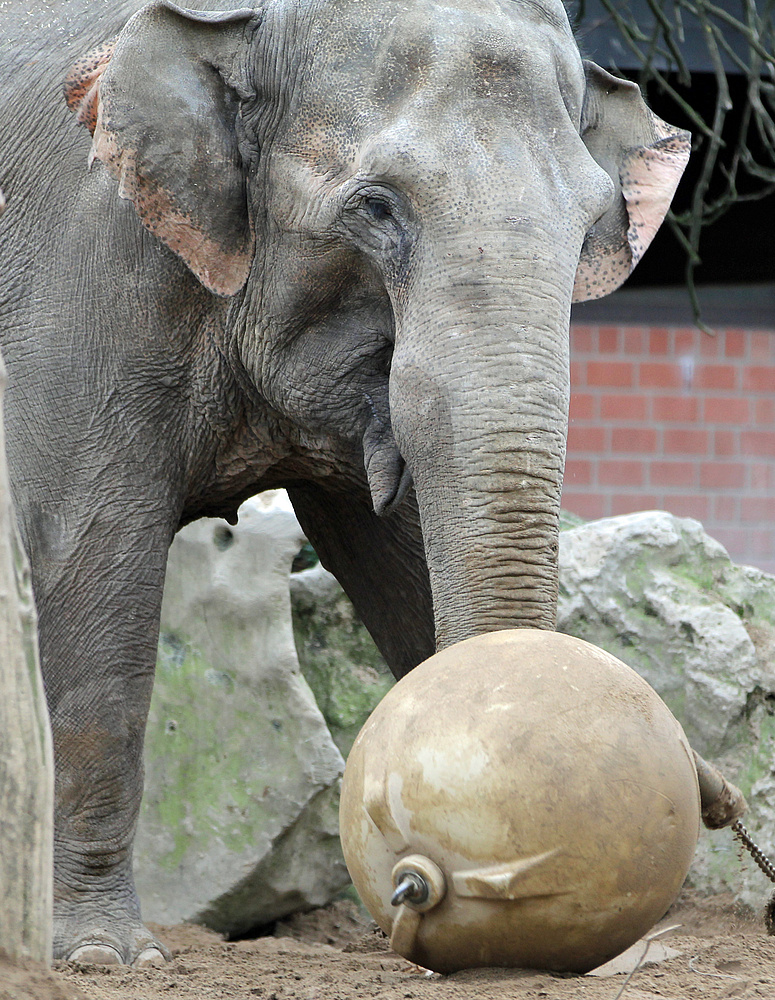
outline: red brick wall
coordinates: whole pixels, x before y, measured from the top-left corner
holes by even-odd
[[[594,518],[654,508],[700,519],[707,531],[725,545],[734,559],[775,572],[775,330],[721,329],[712,337],[694,328],[573,324],[571,331],[571,406],[563,507],[584,517]]]

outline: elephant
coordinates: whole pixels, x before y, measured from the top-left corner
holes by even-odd
[[[152,687],[167,550],[177,528],[203,515],[235,519],[241,501],[263,490],[286,487],[306,536],[343,586],[397,678],[440,648],[481,632],[514,627],[555,628],[559,513],[569,397],[568,331],[571,302],[606,294],[625,280],[659,227],[688,158],[690,138],[650,113],[637,87],[582,59],[561,0],[258,0],[236,9],[219,0],[184,9],[167,0],[10,0],[0,27],[0,180],[9,199],[0,227],[0,329],[9,378],[6,418],[13,498],[31,564],[56,762],[54,948],[58,958],[141,965],[162,960],[166,948],[143,924],[131,872],[132,844],[142,791],[144,729]]]

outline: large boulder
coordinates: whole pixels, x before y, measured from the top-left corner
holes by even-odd
[[[284,492],[266,493],[242,505],[236,527],[217,519],[203,519],[181,530],[171,548],[164,597],[157,674],[146,738],[146,786],[135,847],[135,874],[145,919],[161,922],[196,921],[233,936],[325,902],[349,883],[338,840],[338,800],[343,761],[300,669],[293,641],[288,580],[293,560],[305,541]]]
[[[561,535],[558,630],[587,639],[609,651],[637,670],[659,693],[682,724],[693,747],[739,785],[749,801],[750,812],[744,819],[762,848],[775,855],[775,578],[754,568],[734,565],[723,547],[704,532],[699,522],[656,511],[599,520],[568,530]],[[703,831],[689,881],[705,891],[733,890],[740,900],[758,908],[772,889],[750,859],[741,864],[739,848],[729,830]]]
[[[638,671],[659,693],[682,723],[693,746],[741,786],[752,808],[745,820],[763,848],[775,854],[775,578],[751,567],[734,565],[723,547],[704,532],[699,522],[652,511],[586,523],[564,514],[560,542],[560,590],[557,628],[602,646]],[[295,632],[300,661],[342,752],[346,755],[353,737],[392,680],[335,579],[319,566],[290,577]],[[738,899],[758,909],[769,893],[768,883],[750,859],[741,861],[739,846],[728,829],[714,832],[703,829],[689,881],[705,892],[733,891]]]
[[[327,901],[348,882],[337,838],[338,790],[343,758],[362,724],[392,683],[390,673],[335,579],[314,561],[285,495],[279,491],[243,504],[236,528],[221,521],[201,521],[181,531],[171,550],[163,616],[157,680],[147,738],[147,786],[136,847],[136,872],[146,918],[159,921],[196,920],[228,933],[238,933]],[[752,807],[746,822],[764,849],[775,855],[775,577],[732,563],[724,549],[695,521],[660,512],[649,512],[582,524],[566,518],[560,544],[559,628],[608,649],[643,675],[658,691],[682,723],[693,746],[741,786]],[[731,890],[744,902],[759,907],[769,887],[752,861],[742,862],[730,831],[703,832],[689,880],[703,891]]]

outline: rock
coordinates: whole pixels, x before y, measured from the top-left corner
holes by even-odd
[[[147,738],[147,787],[136,845],[136,872],[146,919],[164,922],[193,919],[233,935],[327,901],[348,882],[337,838],[338,789],[343,759],[362,724],[394,680],[335,579],[315,562],[284,494],[278,491],[243,504],[236,529],[219,520],[201,521],[182,530],[172,548],[163,615],[158,674]],[[564,517],[560,549],[559,629],[597,643],[636,669],[657,690],[682,723],[693,746],[742,787],[752,809],[744,821],[765,852],[775,853],[775,577],[732,563],[724,549],[693,520],[650,511],[586,524]],[[689,882],[705,892],[733,891],[740,901],[759,908],[768,893],[769,885],[750,859],[742,863],[730,830],[702,833]],[[291,633],[291,601],[298,660]]]
[[[775,576],[733,563],[722,546],[706,534],[699,522],[655,511],[585,523],[565,513],[561,519],[559,629],[604,647],[638,671],[659,693],[683,725],[692,745],[744,789],[751,810],[744,820],[762,848],[775,858]],[[393,680],[335,579],[319,566],[291,577],[294,627],[300,662],[342,752],[346,755],[354,736]],[[772,888],[746,854],[741,864],[739,847],[729,830],[703,831],[688,881],[706,893],[733,891],[740,902],[759,909]]]
[[[395,682],[393,676],[366,629],[356,616],[353,607],[335,578],[318,564],[312,568],[291,575],[290,586],[294,634],[301,668],[313,692],[334,740],[345,758],[355,738],[373,709]]]
[[[349,882],[338,841],[338,800],[343,761],[299,667],[293,641],[288,582],[292,561],[305,541],[285,494],[276,490],[244,503],[237,527],[216,519],[203,519],[181,530],[171,548],[164,599],[157,674],[146,738],[146,787],[135,846],[135,873],[145,919],[165,923],[192,920],[234,936],[298,911],[325,904]]]
[[[705,533],[699,522],[656,511],[596,521],[562,532],[560,546],[560,594],[557,629],[596,643],[633,667],[655,688],[681,722],[692,745],[742,788],[751,808],[744,820],[765,852],[775,854],[775,599],[775,577],[731,562],[724,548]],[[739,900],[753,907],[761,907],[771,887],[750,859],[741,865],[738,847],[729,830],[703,831],[689,881],[702,891],[734,891]]]

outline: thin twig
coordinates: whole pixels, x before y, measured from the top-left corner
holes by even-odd
[[[644,938],[645,946],[643,953],[634,967],[629,973],[613,1000],[620,1000],[625,990],[636,972],[640,969],[644,962],[649,949],[652,942],[672,931],[676,930],[683,925],[678,924],[662,928],[656,931]]]

